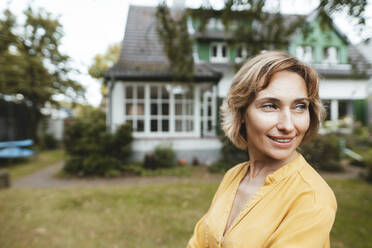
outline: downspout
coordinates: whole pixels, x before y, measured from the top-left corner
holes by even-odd
[[[109,100],[108,105],[109,105],[107,113],[107,118],[106,122],[107,128],[109,132],[112,132],[113,128],[112,130],[112,94],[114,83],[114,77],[112,72],[111,71],[109,78],[108,86],[109,92]]]

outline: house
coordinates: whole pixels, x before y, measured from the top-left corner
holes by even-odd
[[[189,32],[195,39],[194,56],[195,65],[194,72],[194,83],[173,82],[167,58],[164,54],[162,45],[157,35],[156,26],[155,7],[130,6],[128,14],[126,29],[119,61],[104,74],[109,86],[109,102],[107,112],[107,125],[113,131],[119,125],[126,122],[132,124],[135,140],[133,144],[134,159],[143,159],[144,154],[160,144],[169,143],[177,153],[178,157],[190,160],[196,156],[201,162],[208,163],[218,160],[221,144],[217,136],[219,99],[225,98],[235,71],[233,66],[235,62],[244,59],[248,55],[244,47],[234,47],[228,44],[221,23],[213,18],[208,25],[205,33],[197,32],[196,21],[190,20],[188,24]],[[314,25],[313,31],[305,38],[300,32],[294,35],[288,48],[288,52],[315,67],[322,76],[320,87],[320,96],[330,107],[330,119],[335,121],[347,115],[354,116],[359,112],[358,107],[363,106],[366,98],[366,89],[369,78],[369,65],[362,55],[348,41],[334,25],[325,31],[320,29],[316,17],[308,17]]]

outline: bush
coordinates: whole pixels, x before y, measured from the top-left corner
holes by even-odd
[[[326,135],[319,135],[311,141],[306,143],[301,146],[299,150],[311,165],[318,170],[329,171],[342,171],[343,167],[340,165],[341,155],[341,149],[339,141],[339,137],[335,134],[328,134]]]
[[[371,147],[368,151],[363,154],[363,162],[366,168],[366,173],[365,178],[367,181],[372,183],[372,151]]]
[[[154,151],[154,156],[155,160],[156,168],[170,168],[176,166],[176,154],[172,148],[173,147],[168,146],[164,146],[160,145],[161,146],[157,146]]]
[[[236,147],[233,144],[226,136],[221,136],[220,138],[221,144],[222,142],[221,156],[218,161],[209,166],[208,169],[211,172],[224,172],[236,165],[242,162],[248,161],[249,159],[249,155],[247,150],[242,150]]]
[[[50,134],[44,133],[39,139],[39,143],[41,148],[44,149],[50,150],[52,149],[56,149],[58,145],[58,142],[54,136]]]
[[[128,161],[131,155],[132,130],[130,126],[126,124],[119,126],[116,132],[113,134],[107,131],[105,120],[105,114],[97,109],[90,117],[79,118],[71,122],[66,126],[64,144],[68,156],[63,170],[68,173],[80,176],[117,176],[121,171],[125,170],[125,165]]]

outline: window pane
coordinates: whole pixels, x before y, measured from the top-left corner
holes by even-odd
[[[158,87],[156,86],[152,86],[151,85],[150,90],[151,99],[157,99],[158,97]]]
[[[137,104],[137,115],[144,115],[144,104]]]
[[[168,132],[169,130],[169,120],[162,120],[162,131],[164,132]]]
[[[137,120],[137,132],[143,132],[144,130],[144,120]]]
[[[144,86],[139,86],[138,85],[137,90],[138,99],[144,99]]]
[[[133,99],[133,87],[131,86],[127,86],[125,87],[126,95],[126,99]]]
[[[182,132],[182,120],[176,120],[175,125],[175,131],[178,132]]]
[[[189,132],[193,131],[193,120],[186,120],[186,131]]]
[[[126,115],[133,115],[134,113],[134,105],[130,103],[127,103],[126,106]]]
[[[161,111],[162,115],[164,115],[168,116],[169,114],[169,104],[167,103],[163,103],[162,106],[162,113]]]
[[[151,129],[149,129],[153,132],[159,131],[158,130],[158,121],[156,118],[155,120],[151,120]]]
[[[214,45],[212,47],[212,57],[217,57],[217,47],[218,46]]]
[[[182,115],[182,104],[180,103],[176,103],[175,106],[175,115]]]
[[[209,120],[207,122],[207,129],[208,131],[212,131],[212,122],[213,121]]]
[[[182,99],[182,95],[183,96],[180,92],[179,94],[175,94],[175,99],[179,100]]]
[[[187,104],[186,105],[186,115],[192,115],[193,113],[193,104],[189,103]]]
[[[156,103],[151,103],[151,115],[157,115],[158,113],[158,104]]]
[[[208,107],[208,111],[207,115],[210,116],[212,116],[212,109],[210,105]]]
[[[226,45],[222,45],[222,57],[225,57],[223,58],[227,57],[227,49]]]
[[[162,99],[169,99],[169,93],[166,88],[167,87],[163,86],[161,87],[162,95]]]

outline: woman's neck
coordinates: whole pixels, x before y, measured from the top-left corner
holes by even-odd
[[[294,159],[298,156],[298,153],[296,152],[286,159],[284,160],[277,160],[267,156],[258,156],[253,152],[249,152],[250,160],[250,164],[248,174],[249,172],[249,177],[250,179],[257,178],[266,178],[266,176],[272,173],[280,168]]]

